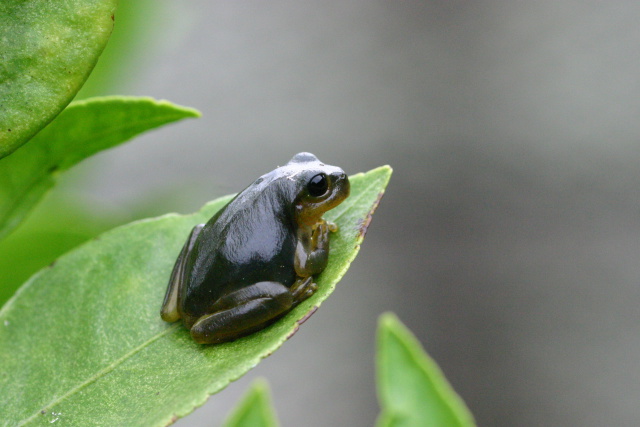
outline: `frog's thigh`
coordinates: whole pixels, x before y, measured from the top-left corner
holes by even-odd
[[[180,317],[177,308],[177,298],[181,282],[182,284],[184,273],[184,267],[188,255],[191,251],[197,237],[205,224],[199,224],[193,228],[178,257],[175,264],[170,277],[169,282],[161,310],[161,316],[163,320],[170,322],[177,321]]]
[[[191,328],[191,335],[197,343],[215,343],[233,340],[263,328],[278,317],[291,309],[293,305],[293,296],[287,287],[277,282],[260,282],[225,296],[212,307],[220,310],[200,318]]]

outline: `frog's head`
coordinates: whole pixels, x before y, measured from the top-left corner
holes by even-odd
[[[339,167],[323,164],[314,154],[303,152],[295,155],[283,168],[287,180],[293,183],[295,187],[295,198],[294,203],[296,220],[299,225],[312,226],[317,223],[325,212],[335,207],[348,197],[350,190],[350,186],[348,178],[344,171]]]

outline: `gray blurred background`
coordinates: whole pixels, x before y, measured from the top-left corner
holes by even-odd
[[[640,262],[640,147],[640,2],[389,1],[199,1],[175,2],[157,0],[143,17],[146,37],[143,47],[131,41],[131,61],[110,93],[148,95],[200,109],[204,117],[154,132],[84,163],[64,179],[64,190],[81,196],[102,211],[123,211],[152,199],[159,215],[165,211],[191,212],[217,196],[240,190],[258,176],[285,162],[298,151],[309,151],[353,174],[387,163],[396,170],[360,254],[334,294],[292,340],[247,375],[177,424],[181,426],[218,426],[256,376],[265,376],[272,386],[275,405],[284,426],[371,426],[378,414],[374,378],[374,343],[377,315],[391,309],[414,331],[483,426],[640,426]]]

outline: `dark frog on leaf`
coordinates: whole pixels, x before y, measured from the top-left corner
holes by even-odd
[[[197,343],[216,343],[233,340],[264,328],[314,293],[317,288],[312,277],[323,271],[327,265],[330,233],[338,230],[336,225],[323,219],[322,215],[342,202],[349,194],[350,187],[348,178],[341,168],[324,164],[311,153],[298,153],[286,164],[260,177],[234,198],[206,223],[194,227],[179,255],[171,275],[161,311],[162,320],[174,322],[181,318]]]

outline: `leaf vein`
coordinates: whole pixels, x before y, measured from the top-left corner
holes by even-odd
[[[72,388],[68,392],[46,404],[43,408],[28,418],[19,423],[18,426],[23,426],[32,421],[42,412],[40,411],[49,409],[63,401],[87,386],[103,377],[137,353],[154,342],[176,330],[181,324],[177,323],[172,325],[156,335],[152,337],[122,356],[83,382]]]

